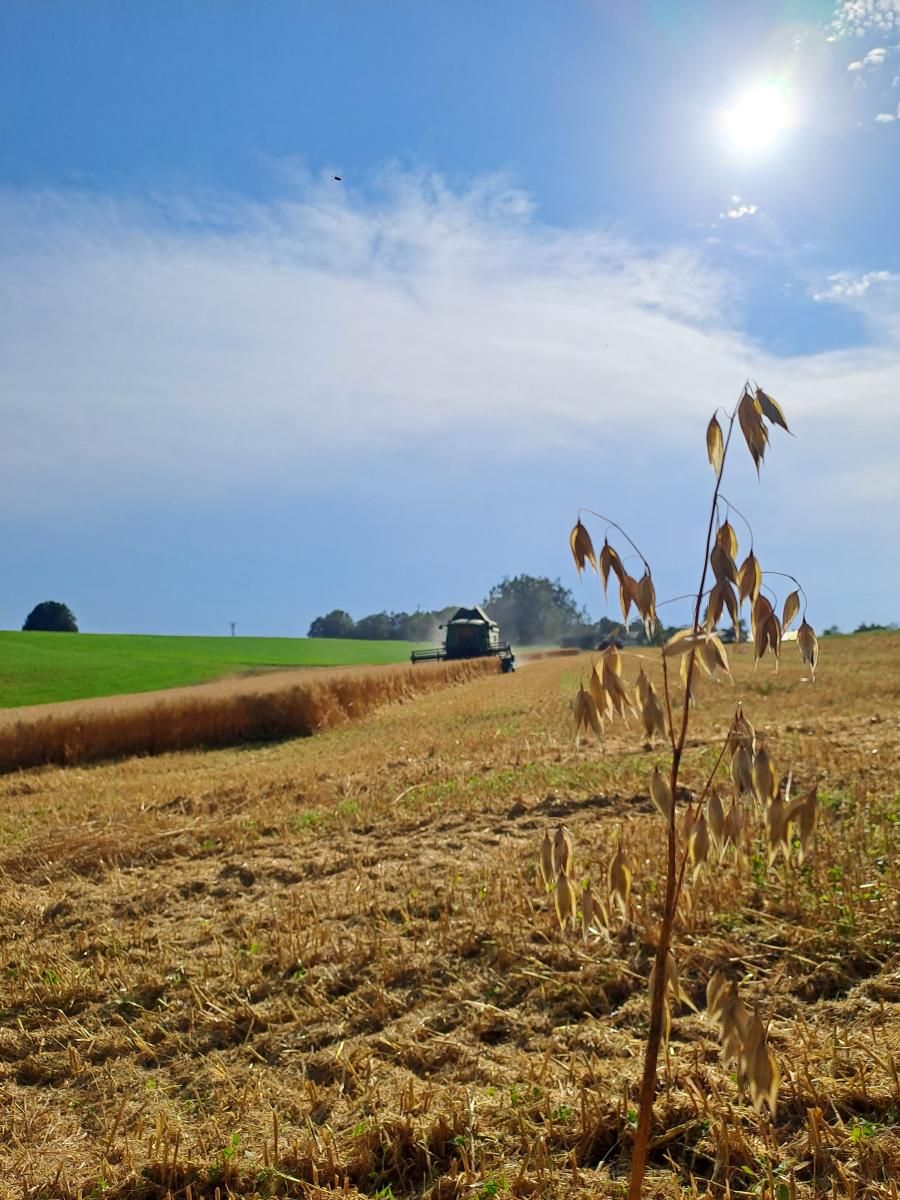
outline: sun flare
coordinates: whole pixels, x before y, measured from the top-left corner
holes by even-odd
[[[784,87],[776,82],[769,82],[744,94],[734,107],[724,110],[723,115],[726,132],[733,147],[740,152],[755,153],[767,149],[791,123],[791,115]]]

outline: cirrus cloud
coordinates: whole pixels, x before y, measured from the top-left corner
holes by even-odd
[[[900,357],[900,325],[891,272],[833,275],[815,299],[857,304],[881,291],[885,307],[869,306],[873,346],[778,358],[742,333],[740,283],[689,247],[645,248],[603,229],[564,230],[541,224],[528,197],[496,177],[454,190],[438,177],[386,171],[374,193],[360,194],[304,178],[282,199],[263,205],[221,196],[126,197],[61,191],[0,194],[4,310],[0,342],[6,410],[0,466],[6,508],[27,493],[36,505],[115,505],[121,497],[186,497],[262,487],[312,490],[353,480],[360,464],[415,456],[426,472],[441,473],[448,461],[480,464],[493,473],[609,443],[610,430],[657,465],[695,441],[693,430],[751,374],[764,382],[808,430],[809,466],[780,482],[779,504],[815,484],[820,464],[866,458],[874,478],[889,478],[900,447],[894,416]],[[810,519],[820,526],[862,515],[834,510],[830,492]],[[850,396],[865,395],[850,427],[836,433]],[[628,479],[621,448],[608,462],[610,478]]]

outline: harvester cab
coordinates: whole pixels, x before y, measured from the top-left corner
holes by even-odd
[[[446,631],[444,643],[440,648],[411,652],[411,662],[454,660],[492,656],[499,658],[502,670],[507,673],[515,670],[515,657],[509,644],[500,641],[499,628],[480,607],[460,608],[446,624],[440,627]]]

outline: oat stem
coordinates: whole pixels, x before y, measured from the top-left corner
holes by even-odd
[[[587,513],[606,523],[608,528],[614,528],[623,536],[643,563],[647,574],[651,575],[649,563],[636,544],[619,524],[605,516],[591,509],[582,507],[578,509],[578,517],[580,521],[581,513]]]
[[[673,718],[671,704],[669,683],[666,656],[662,654],[664,689],[669,737],[674,755],[676,744]]]
[[[743,522],[747,529],[750,535],[750,552],[753,552],[754,540],[753,529],[746,517],[727,497],[720,493],[719,497],[726,506],[729,511],[737,514]]]
[[[649,1148],[653,1105],[657,1079],[657,1065],[662,1038],[667,980],[666,964],[671,942],[677,898],[675,800],[680,764],[686,741],[689,722],[691,685],[697,649],[693,644],[689,654],[685,685],[685,697],[679,735],[673,746],[670,784],[672,799],[667,835],[666,891],[657,949],[650,1010],[650,1021],[639,1098],[639,1113],[631,1166],[628,1200],[641,1200]],[[693,629],[699,628],[699,617],[709,564],[720,486],[737,412],[736,406],[731,415],[711,502],[703,564],[698,590],[695,597]]]
[[[777,576],[791,580],[795,584],[803,599],[803,619],[805,619],[808,603],[808,599],[802,586],[799,582],[796,577],[788,573],[770,570],[762,571],[762,576],[771,575]]]

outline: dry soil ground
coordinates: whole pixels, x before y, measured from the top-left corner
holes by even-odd
[[[138,759],[87,768],[46,768],[0,777],[3,991],[0,1000],[0,1196],[100,1198],[347,1194],[388,1197],[622,1196],[635,1111],[664,829],[647,798],[648,777],[663,748],[646,749],[636,724],[611,726],[603,745],[573,738],[570,698],[590,658],[539,661],[513,676],[488,676],[398,705],[318,736],[272,746]],[[758,847],[701,875],[682,910],[678,957],[683,987],[698,1009],[679,1007],[662,1071],[648,1195],[896,1197],[900,1158],[900,916],[896,850],[900,828],[900,637],[885,635],[828,640],[813,688],[792,646],[778,674],[736,652],[736,686],[702,684],[685,780],[695,786],[712,763],[738,697],[779,767],[800,788],[819,780],[823,816],[812,863],[769,871]],[[629,919],[588,940],[555,931],[534,868],[541,834],[564,819],[574,835],[578,877],[601,889],[618,836],[635,873]],[[744,1102],[703,1010],[708,975],[723,965],[767,1024],[783,1078],[774,1122]]]

